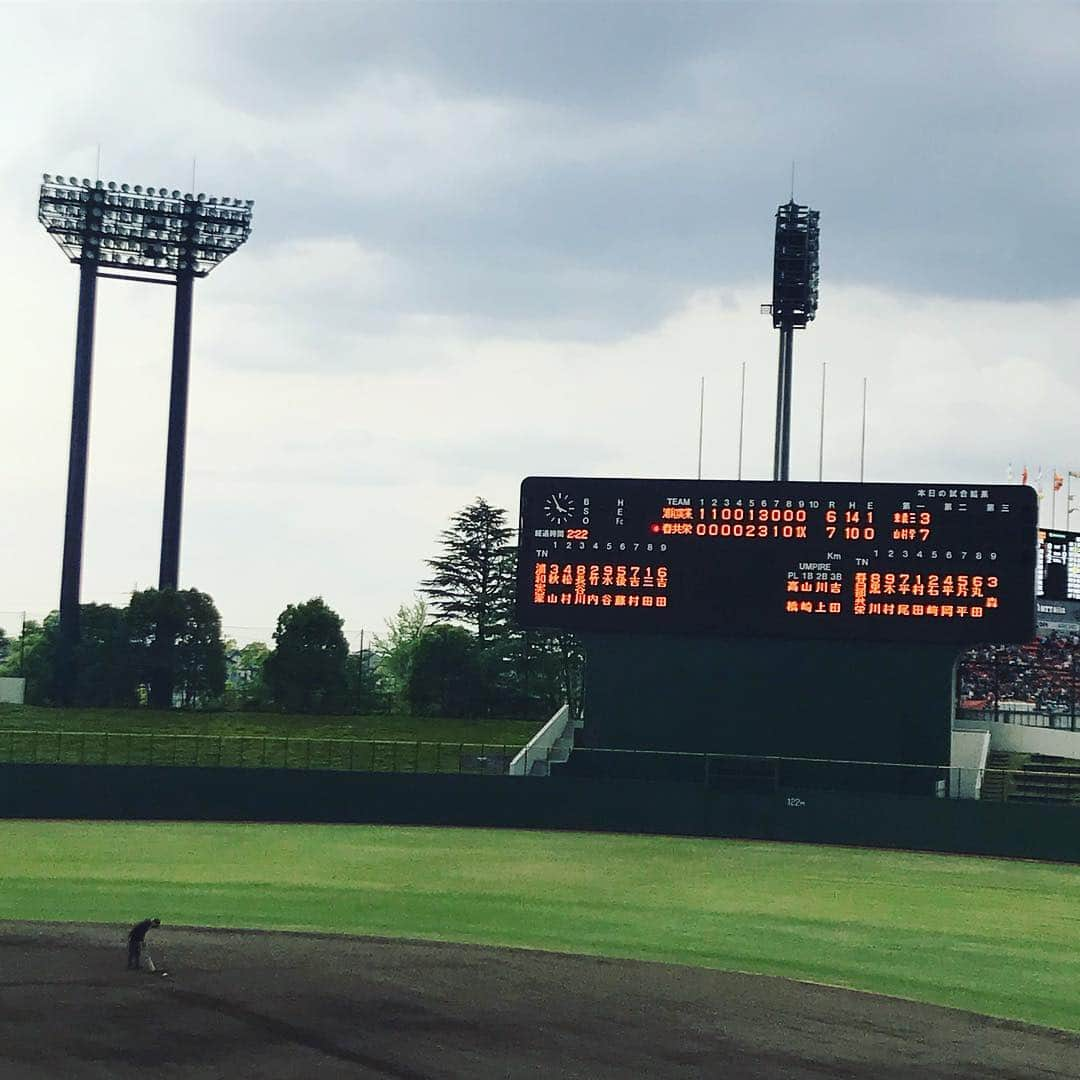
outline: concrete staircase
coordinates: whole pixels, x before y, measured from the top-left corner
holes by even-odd
[[[981,796],[983,800],[998,801],[1073,804],[1080,805],[1080,761],[1043,755],[992,751],[987,759],[987,771],[983,780]]]
[[[508,769],[509,775],[550,776],[551,765],[567,762],[573,748],[576,729],[583,726],[583,720],[571,720],[568,706],[564,704],[551,719],[513,760]]]

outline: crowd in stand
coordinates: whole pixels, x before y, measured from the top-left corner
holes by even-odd
[[[1004,702],[1027,703],[1035,713],[1080,713],[1080,634],[1051,630],[1033,642],[1023,645],[981,645],[967,651],[961,658],[958,673],[959,704],[963,709],[996,709]]]

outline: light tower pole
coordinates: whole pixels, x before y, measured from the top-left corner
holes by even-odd
[[[815,317],[818,300],[819,260],[819,212],[792,201],[777,208],[776,221],[772,304],[763,306],[763,310],[772,315],[774,328],[780,331],[773,480],[789,480],[790,444],[794,328],[804,328]]]
[[[38,218],[70,260],[81,268],[60,606],[59,694],[62,701],[69,701],[75,685],[74,663],[79,636],[79,610],[86,489],[92,361],[97,278],[106,278],[170,286],[176,289],[169,426],[159,588],[177,588],[194,278],[203,277],[246,241],[250,233],[253,202],[174,191],[45,174],[40,190]]]

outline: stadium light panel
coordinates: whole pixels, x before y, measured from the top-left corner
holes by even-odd
[[[132,192],[126,184],[84,181],[44,174],[39,201],[39,220],[72,263],[92,262],[101,267],[132,268],[165,274],[189,273],[202,278],[237,249],[250,237],[253,200],[226,206],[172,190],[135,185]]]

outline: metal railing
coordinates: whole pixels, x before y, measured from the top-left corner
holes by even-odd
[[[1080,806],[1080,764],[1065,761],[1059,765],[1037,760],[1016,768],[974,767],[763,756],[578,748],[573,753],[575,775],[597,779],[636,779],[696,783],[712,790],[733,793],[789,795],[797,806],[807,792],[834,792],[944,798],[1066,803]]]
[[[584,780],[629,779],[691,783],[717,792],[782,795],[797,802],[811,792],[871,793],[904,796],[1080,804],[1080,765],[1035,760],[1020,768],[973,767],[762,756],[611,749],[576,748],[569,774]],[[356,740],[237,735],[21,730],[0,730],[0,763],[194,767],[273,768],[340,771],[508,775],[511,762],[523,752],[519,746],[505,744],[388,740]],[[526,761],[521,782],[544,782],[530,777]]]
[[[957,682],[959,715],[971,715],[999,722],[1074,731],[1080,730],[1080,649],[1064,639],[1051,637],[1026,646],[984,647],[966,652],[960,659]]]
[[[478,743],[388,740],[357,740],[270,736],[78,731],[4,730],[0,732],[0,763],[311,769],[362,772],[460,773],[505,774],[510,762],[519,749],[517,745]]]

